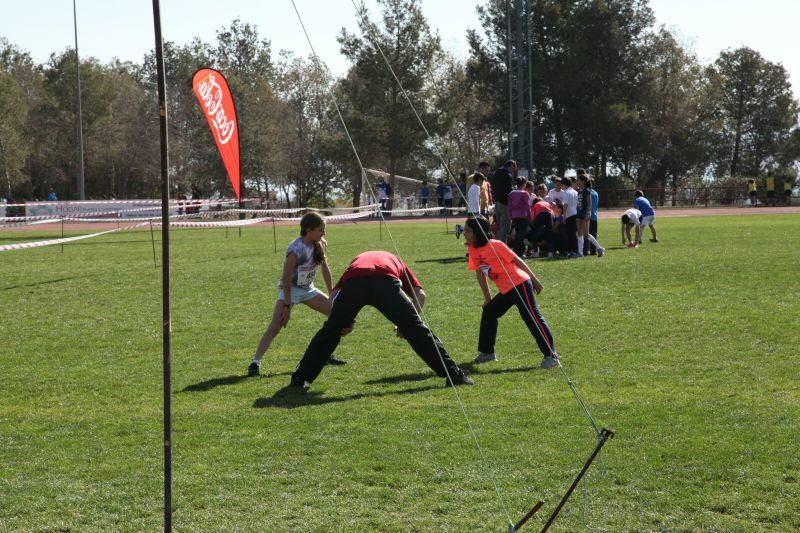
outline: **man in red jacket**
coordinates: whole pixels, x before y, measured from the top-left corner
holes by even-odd
[[[368,251],[357,256],[349,265],[331,292],[332,306],[330,314],[321,328],[310,342],[301,361],[292,375],[290,385],[305,388],[316,379],[340,342],[342,335],[352,329],[356,317],[364,305],[370,305],[376,308],[395,325],[397,335],[406,339],[413,349],[438,376],[447,377],[446,385],[470,385],[474,383],[451,358],[440,341],[420,318],[419,311],[425,303],[425,294],[420,283],[406,264],[392,254],[384,251]]]

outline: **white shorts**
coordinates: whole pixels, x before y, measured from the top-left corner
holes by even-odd
[[[643,216],[640,225],[643,227],[647,225],[654,224],[655,215],[650,215],[652,216]]]
[[[292,286],[290,291],[291,297],[291,304],[298,304],[315,298],[320,295],[325,295],[313,286],[304,287]],[[286,301],[284,295],[284,291],[281,287],[278,294],[278,300]]]

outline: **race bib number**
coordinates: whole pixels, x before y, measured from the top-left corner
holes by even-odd
[[[299,266],[297,274],[297,286],[310,286],[314,282],[316,270],[316,264],[311,266]]]

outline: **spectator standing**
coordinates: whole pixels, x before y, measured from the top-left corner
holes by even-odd
[[[748,186],[748,195],[750,199],[750,203],[752,207],[757,207],[757,187],[755,179],[750,178],[747,182]]]
[[[775,191],[775,178],[771,175],[767,175],[766,180],[767,204],[768,205],[776,206]]]
[[[392,193],[392,189],[390,185],[386,182],[382,176],[379,176],[376,184],[376,188],[379,202],[380,204],[380,208],[382,211],[386,210],[386,205]]]
[[[788,177],[784,179],[784,192],[785,202],[787,206],[791,204],[791,196],[792,192],[793,180]]]
[[[443,209],[444,205],[444,183],[442,179],[438,179],[438,184],[436,189],[437,201],[437,206]]]
[[[473,182],[467,194],[468,200],[468,213],[471,215],[477,215],[481,214],[481,193],[485,179],[484,175],[477,171],[472,177]]]
[[[430,194],[430,190],[427,181],[422,180],[421,197],[421,208],[427,208],[429,200]],[[423,214],[427,217],[427,212]]]
[[[488,216],[489,211],[489,207],[492,203],[492,197],[489,182],[489,177],[491,174],[491,167],[488,162],[484,161],[479,163],[478,170],[484,177],[483,183],[481,187],[480,206],[481,212],[484,216]]]
[[[509,193],[508,200],[508,211],[514,233],[513,251],[520,257],[523,257],[525,253],[525,238],[528,232],[528,227],[530,223],[531,208],[530,195],[525,189],[527,181],[525,177],[517,177],[516,182],[516,189]]]
[[[572,258],[579,257],[578,250],[577,225],[578,192],[572,186],[570,178],[565,176],[561,178],[562,188],[562,193],[561,197],[564,207],[564,223],[567,241],[566,244],[567,257]]]
[[[497,234],[497,239],[505,244],[510,228],[510,220],[508,214],[508,196],[514,188],[514,183],[513,179],[517,171],[517,163],[513,160],[509,160],[495,172],[494,176],[490,181],[494,201],[495,213],[495,220],[498,229]]]
[[[598,217],[599,195],[594,186],[594,179],[590,177],[587,181],[587,186],[589,187],[591,195],[592,205],[590,216],[589,229],[589,234],[597,241],[598,223]],[[595,255],[597,251],[596,247],[592,243],[587,243],[585,253],[586,255],[587,251],[591,255]]]
[[[444,200],[444,208],[451,208],[453,205],[453,186],[448,182],[444,182],[444,190],[443,194]]]
[[[467,207],[467,174],[465,170],[462,170],[459,178],[458,189],[460,192],[458,196],[458,201],[457,203],[458,207]]]
[[[577,252],[579,256],[583,256],[585,240],[592,244],[597,250],[598,257],[602,257],[604,253],[604,249],[589,232],[589,228],[592,205],[592,199],[591,192],[587,184],[588,178],[580,168],[578,176],[578,197],[577,220]]]

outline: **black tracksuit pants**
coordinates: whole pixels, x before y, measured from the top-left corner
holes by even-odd
[[[515,233],[515,237],[513,245],[513,250],[518,257],[523,257],[525,250],[525,246],[524,242],[528,231],[529,223],[529,219],[512,219],[512,224]]]
[[[578,247],[577,234],[577,215],[574,215],[565,219],[565,224],[567,235],[567,251],[571,253],[578,253],[577,245]]]
[[[387,276],[354,277],[345,282],[333,300],[330,315],[309,344],[302,359],[293,373],[293,380],[302,380],[311,383],[316,379],[341,340],[341,330],[351,325],[364,305],[370,305],[376,308],[390,321],[397,326],[403,336],[423,361],[440,377],[446,376],[439,352],[451,377],[460,376],[464,373],[451,358],[440,341],[422,321],[410,299],[402,290],[400,280]]]
[[[513,305],[517,306],[521,317],[535,339],[540,350],[546,358],[556,353],[552,334],[538,307],[531,280],[527,280],[517,286],[506,294],[498,293],[483,308],[481,319],[478,350],[483,353],[490,354],[494,352],[498,326],[498,319],[504,315]]]
[[[536,216],[532,225],[531,236],[529,238],[534,244],[534,246],[538,248],[538,242],[545,241],[548,253],[558,252],[558,250],[555,245],[555,238],[552,230],[553,224],[553,218],[551,213],[547,212],[543,212]]]

